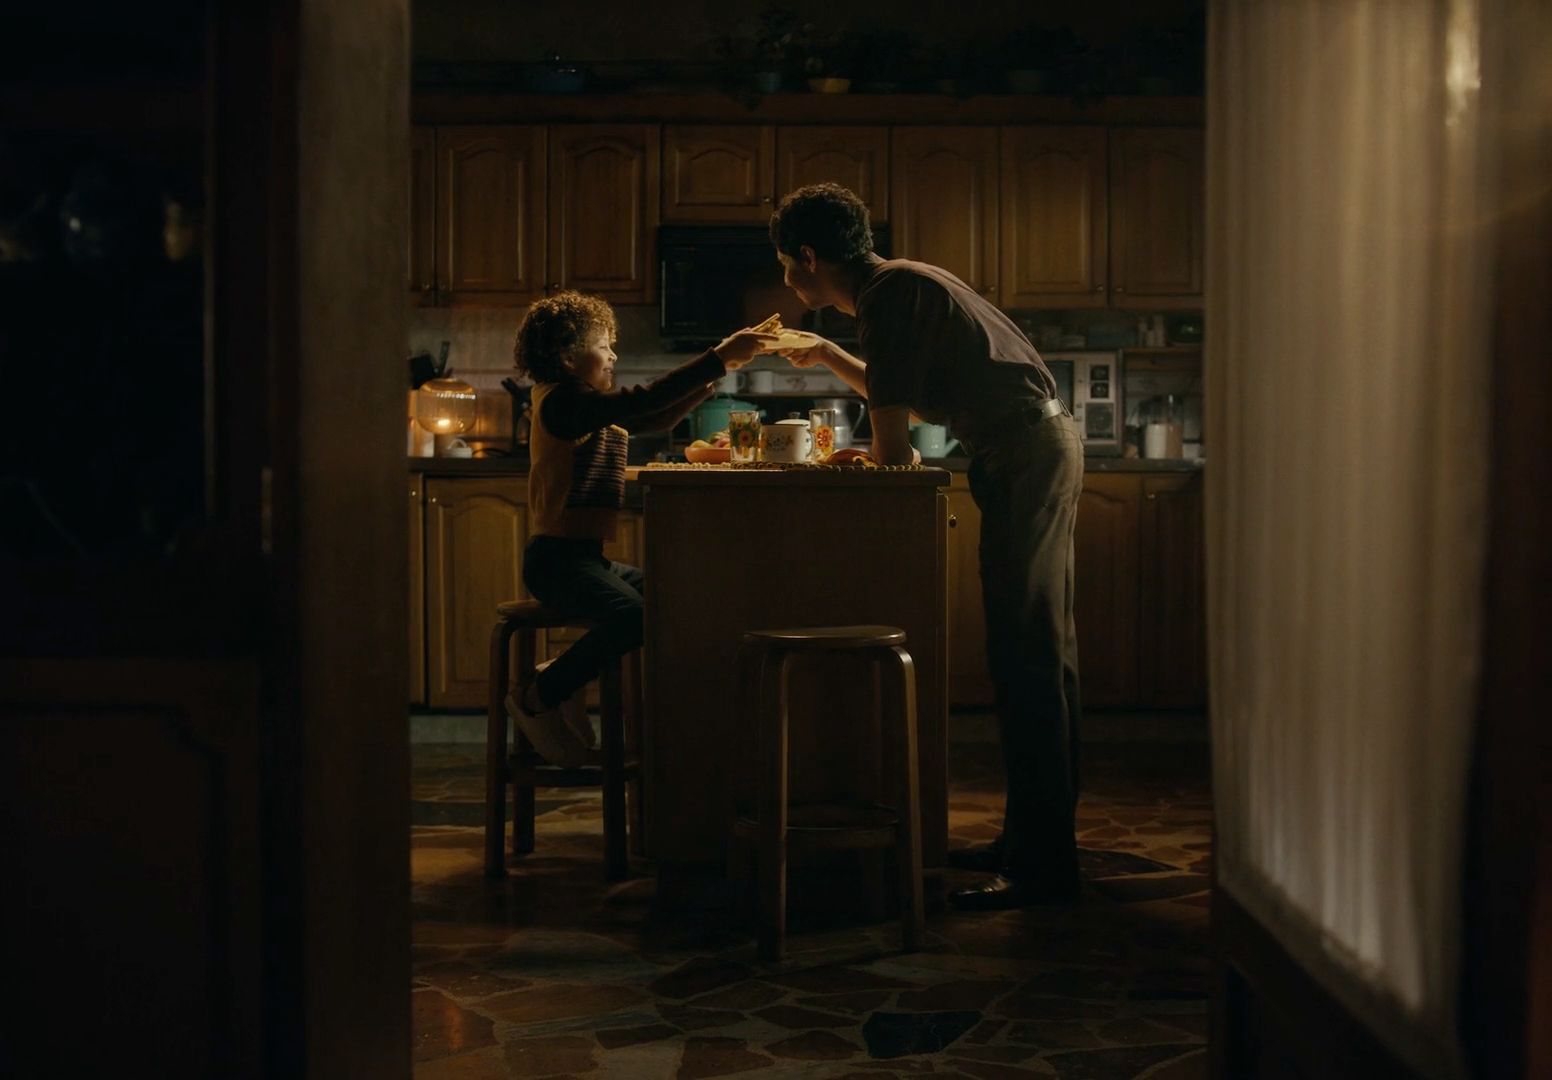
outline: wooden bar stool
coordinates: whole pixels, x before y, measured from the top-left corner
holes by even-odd
[[[747,632],[743,637],[739,657],[743,716],[753,718],[755,735],[755,811],[735,814],[734,841],[756,848],[759,954],[766,961],[780,961],[785,944],[788,851],[895,849],[903,946],[906,952],[919,950],[924,935],[923,890],[914,666],[901,629],[884,626],[840,626]],[[846,651],[872,662],[875,685],[873,724],[886,759],[891,734],[898,742],[895,807],[861,800],[789,805],[789,678],[792,664],[805,654]]]
[[[508,718],[504,701],[513,684],[510,645],[515,634],[517,641],[516,685],[525,686],[534,679],[537,659],[536,632],[543,629],[591,627],[591,622],[561,615],[535,601],[512,601],[499,604],[491,639],[486,765],[485,868],[487,878],[505,877],[503,846],[505,791],[512,784],[513,825],[512,852],[514,859],[534,851],[535,787],[601,787],[607,876],[610,881],[624,880],[628,873],[626,787],[631,786],[631,838],[638,847],[643,834],[639,761],[634,738],[627,748],[626,715],[629,701],[633,733],[640,733],[640,651],[604,667],[599,679],[601,731],[599,764],[574,767],[555,766],[542,761],[519,728],[515,731],[510,755],[507,750]]]

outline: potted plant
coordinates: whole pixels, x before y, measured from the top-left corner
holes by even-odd
[[[758,15],[753,30],[740,36],[728,35],[716,40],[717,51],[726,61],[732,83],[745,84],[757,93],[773,93],[780,90],[788,73],[796,66],[796,57],[802,50],[812,27],[804,23],[793,10],[772,4]]]
[[[852,58],[847,51],[847,40],[839,35],[827,34],[818,36],[810,36],[807,42],[804,70],[809,88],[815,92],[828,93],[846,93],[851,87]]]

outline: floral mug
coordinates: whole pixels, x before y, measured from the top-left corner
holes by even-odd
[[[800,419],[785,419],[772,424],[765,424],[762,429],[762,457],[767,461],[798,463],[807,463],[812,455],[813,444],[809,421]]]

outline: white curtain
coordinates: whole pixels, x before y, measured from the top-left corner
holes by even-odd
[[[1210,9],[1208,88],[1208,278],[1206,368],[1210,662],[1220,883],[1319,980],[1425,1076],[1460,1072],[1454,1008],[1460,935],[1458,897],[1475,692],[1486,476],[1485,231],[1477,229],[1485,182],[1477,88],[1479,0],[1224,0]]]

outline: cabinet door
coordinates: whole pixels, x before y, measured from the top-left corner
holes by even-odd
[[[771,213],[774,178],[775,140],[773,127],[753,125],[669,125],[663,129],[662,219],[668,222],[704,222],[764,224]]]
[[[1136,704],[1138,697],[1137,663],[1138,651],[1138,513],[1141,479],[1135,474],[1094,474],[1087,477],[1080,500],[1075,535],[1075,619],[1078,636],[1082,701],[1085,707],[1124,707]]]
[[[659,213],[660,153],[658,128],[652,124],[610,125],[557,125],[550,128],[549,216],[550,288],[570,288],[601,295],[617,303],[654,304],[655,248]]]
[[[978,555],[981,515],[970,493],[966,474],[955,473],[947,494],[949,512],[955,521],[947,536],[947,640],[949,701],[952,706],[984,706],[994,703],[994,693],[987,666],[984,613]]]
[[[408,516],[409,599],[408,622],[409,649],[408,678],[409,701],[413,706],[426,704],[425,561],[424,509],[424,476],[412,475],[409,481]]]
[[[1202,132],[1195,129],[1148,128],[1115,130],[1111,134],[1111,242],[1113,302],[1118,305],[1133,303],[1150,307],[1200,307],[1203,293],[1204,199]]]
[[[426,516],[429,704],[433,707],[477,707],[486,703],[489,641],[498,602],[526,597],[521,585],[521,560],[529,529],[523,477],[494,479],[453,478],[428,480]]]
[[[465,306],[524,304],[543,293],[545,256],[545,221],[544,128],[537,126],[505,126],[497,127],[445,127],[437,129],[436,227],[436,285],[443,301]]]
[[[408,286],[410,293],[424,303],[433,303],[435,299],[434,255],[435,251],[436,188],[435,184],[436,164],[434,128],[417,126],[412,128],[411,145],[410,210],[407,261]]]
[[[889,219],[890,180],[888,128],[879,126],[781,127],[777,140],[777,178],[776,193],[779,197],[802,186],[824,182],[838,183],[855,192],[867,206],[872,220],[881,222]]]
[[[1105,129],[1067,127],[1009,127],[1001,131],[1001,300],[1004,307],[1105,307],[1106,269],[1107,202]]]
[[[1140,533],[1139,654],[1139,691],[1145,702],[1156,707],[1203,708],[1206,702],[1205,563],[1204,556],[1203,481],[1199,474],[1143,476]]]
[[[997,298],[998,240],[999,213],[996,129],[961,127],[901,127],[893,130],[891,171],[893,254],[942,266],[995,302]]]

